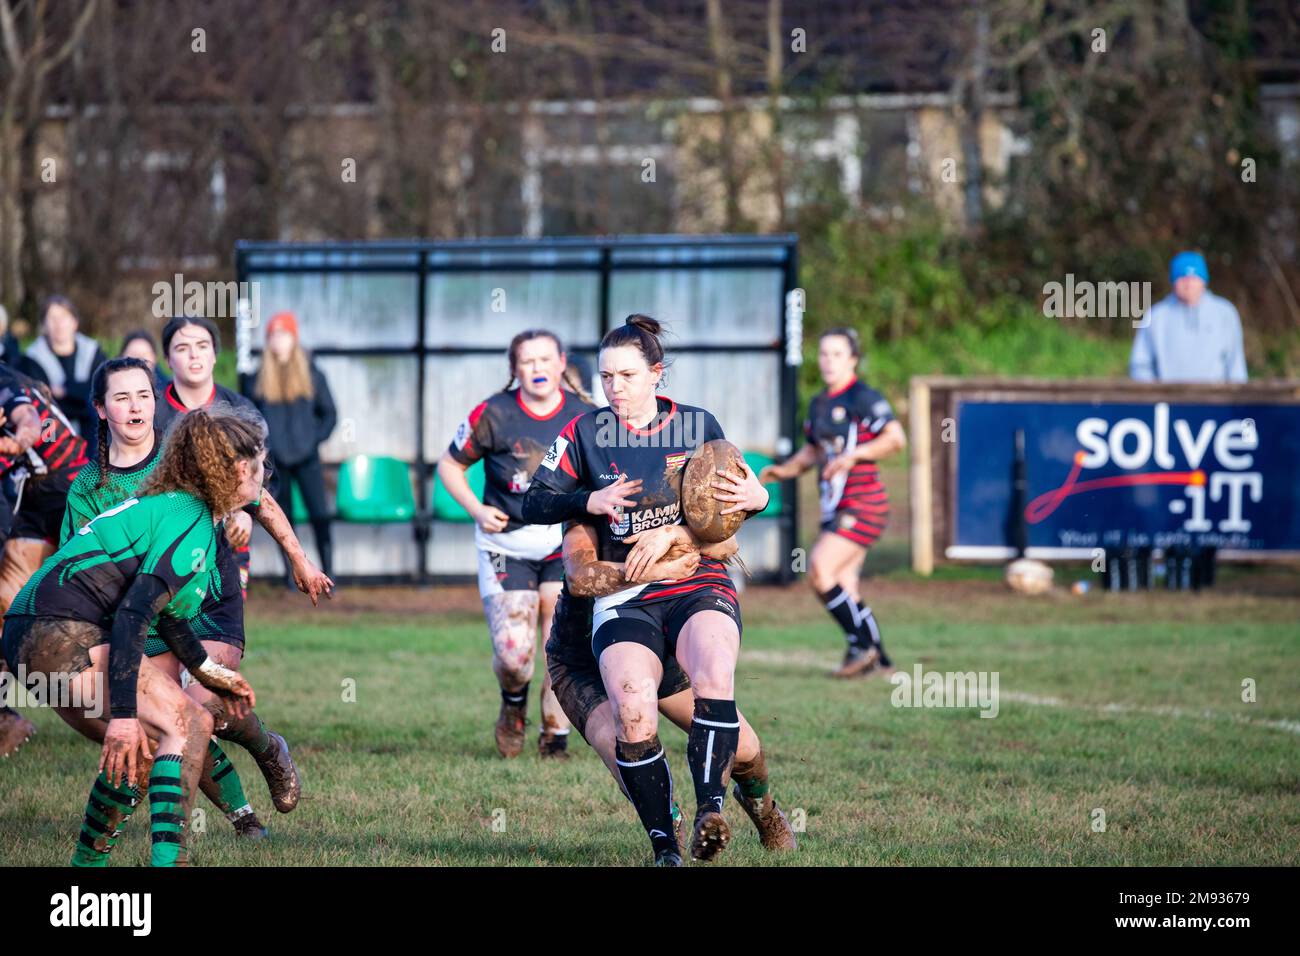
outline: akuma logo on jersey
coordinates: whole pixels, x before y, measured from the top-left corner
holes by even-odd
[[[1182,516],[1191,505],[1191,515],[1182,522],[1183,532],[1249,532],[1253,523],[1244,517],[1244,497],[1247,492],[1253,504],[1263,498],[1263,475],[1257,471],[1247,471],[1254,463],[1252,452],[1260,446],[1253,419],[1203,420],[1194,434],[1187,418],[1174,419],[1170,428],[1169,405],[1156,403],[1150,423],[1140,418],[1123,418],[1113,423],[1101,417],[1084,418],[1076,427],[1075,436],[1082,449],[1074,454],[1071,470],[1061,485],[1037,497],[1024,508],[1028,524],[1037,524],[1052,514],[1067,497],[1111,488],[1150,485],[1174,485],[1183,487],[1183,497],[1168,501],[1170,513]],[[1110,464],[1131,473],[1078,481],[1084,468],[1101,468]],[[1216,503],[1226,499],[1228,516],[1216,523],[1206,518],[1207,501]],[[1209,471],[1203,467],[1212,449],[1214,463],[1224,470]],[[1187,470],[1179,470],[1178,451]],[[1153,463],[1157,471],[1143,470]]]

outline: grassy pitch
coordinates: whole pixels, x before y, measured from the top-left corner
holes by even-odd
[[[900,569],[866,581],[866,593],[902,670],[998,672],[1000,699],[996,718],[981,718],[977,709],[895,707],[893,686],[881,678],[839,683],[825,676],[842,651],[834,625],[806,589],[751,588],[741,597],[747,623],[737,686],[740,705],[766,743],[776,796],[803,826],[799,853],[775,860],[760,849],[747,819],[728,801],[735,837],[719,865],[1070,864],[1300,864],[1300,589],[1295,572],[1228,573],[1214,594],[1071,595],[1062,588],[1038,600],[1013,597],[993,576],[966,573],[921,582]],[[237,844],[229,825],[200,797],[205,827],[191,838],[196,865],[395,865],[646,864],[650,854],[634,815],[595,755],[575,734],[568,763],[541,762],[533,749],[538,712],[533,692],[529,750],[509,763],[495,754],[491,729],[499,702],[475,592],[463,589],[346,591],[325,611],[276,589],[257,588],[250,602],[248,673],[268,725],[288,736],[304,779],[304,798],[294,814],[278,817],[249,755],[230,748],[250,798],[273,835],[264,845]],[[0,768],[0,865],[61,865],[70,855],[98,752],[48,712],[31,712],[39,734]],[[147,859],[147,809],[140,809],[115,850],[118,867]],[[663,725],[679,796],[690,797],[683,733]],[[1242,701],[1246,679],[1255,681],[1255,703]]]

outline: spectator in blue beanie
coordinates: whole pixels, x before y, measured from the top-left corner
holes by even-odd
[[[1204,258],[1199,252],[1185,251],[1177,254],[1170,263],[1171,293],[1151,308],[1145,325],[1137,330],[1130,357],[1130,374],[1133,379],[1145,381],[1222,383],[1247,381],[1240,317],[1231,302],[1208,291],[1209,272]]]

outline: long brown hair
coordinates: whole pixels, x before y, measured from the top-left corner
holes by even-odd
[[[530,329],[519,333],[512,338],[508,350],[508,358],[510,370],[510,378],[501,391],[508,391],[514,383],[516,378],[515,370],[518,350],[523,343],[539,338],[548,338],[553,341],[559,354],[565,355],[564,347],[559,337],[551,331],[542,329]],[[593,400],[584,387],[576,369],[572,365],[567,365],[561,377],[563,384],[586,403],[594,404]]]
[[[269,349],[264,350],[255,388],[259,397],[268,402],[276,404],[289,403],[299,399],[311,399],[314,394],[309,359],[295,336],[293,349],[287,361],[280,363]]]
[[[202,499],[217,517],[231,512],[240,504],[235,463],[241,460],[253,461],[266,447],[266,427],[261,417],[251,410],[222,403],[195,409],[177,418],[166,433],[160,460],[137,494],[141,496],[184,490]]]

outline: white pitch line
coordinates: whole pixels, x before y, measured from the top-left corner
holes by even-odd
[[[1000,690],[999,700],[1039,706],[1091,711],[1098,713],[1123,714],[1129,713],[1179,719],[1228,720],[1235,723],[1272,729],[1300,735],[1300,720],[1278,720],[1254,718],[1208,710],[1196,710],[1173,706],[1145,706],[1119,703],[1091,704],[1068,701],[1060,698],[1013,691]],[[763,649],[742,649],[740,661],[772,665],[828,671],[835,665],[826,655],[811,651],[778,651]]]
[[[1115,703],[1093,705],[1066,701],[1059,698],[1042,696],[1014,691],[999,691],[1000,700],[1032,705],[1118,714],[1133,713],[1152,716],[1192,719],[1229,720],[1235,723],[1265,727],[1300,735],[1300,721],[1259,719],[1207,710],[1195,710],[1173,706],[1145,706]]]

